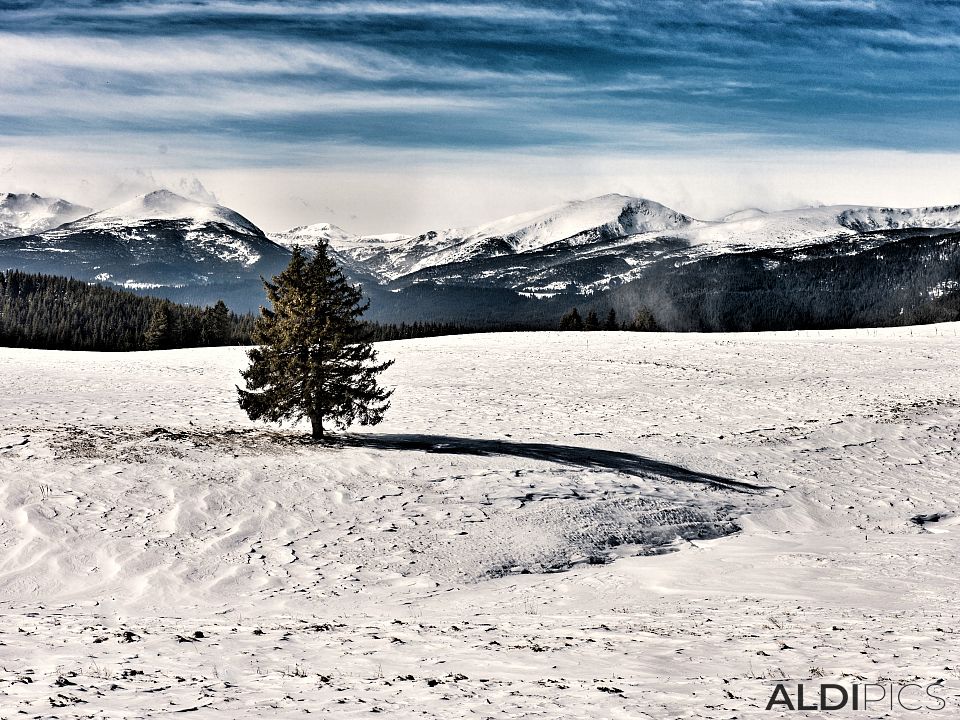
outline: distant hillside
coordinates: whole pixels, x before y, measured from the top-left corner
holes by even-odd
[[[381,299],[376,317],[382,322],[461,322],[474,325],[508,323],[531,328],[556,327],[560,317],[574,307],[584,315],[592,308],[602,317],[612,308],[621,322],[630,323],[638,313],[650,314],[662,330],[715,332],[893,326],[960,320],[960,231],[911,229],[878,231],[809,246],[702,255],[680,263],[669,253],[649,263],[640,278],[589,294],[566,291],[540,297],[522,296],[499,287],[422,281],[386,293],[377,287],[370,288],[374,304]],[[585,274],[600,271],[585,258],[582,269]]]

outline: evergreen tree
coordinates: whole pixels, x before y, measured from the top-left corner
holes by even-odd
[[[560,321],[559,329],[565,331],[579,331],[584,329],[584,323],[576,307],[564,314]]]
[[[214,306],[204,309],[200,321],[200,340],[203,345],[214,346],[223,344],[228,338],[230,331],[230,313],[224,301],[219,299]]]
[[[617,317],[616,312],[612,307],[608,312],[603,328],[605,330],[614,331],[619,329],[617,321]]]
[[[588,331],[600,330],[600,325],[598,316],[595,310],[591,309],[588,313],[587,317],[584,323],[584,329]]]
[[[366,339],[364,323],[360,319],[369,304],[362,304],[361,289],[350,285],[329,254],[326,244],[320,244],[309,260],[300,248],[295,248],[288,267],[272,280],[263,282],[273,309],[261,308],[261,316],[254,327],[253,340],[259,345],[248,352],[251,364],[242,374],[248,389],[238,389],[240,405],[252,419],[276,422],[309,418],[315,439],[323,436],[327,419],[342,430],[356,420],[363,425],[378,424],[388,408],[391,392],[378,387],[376,376],[391,365],[393,361],[378,363],[376,353]]]
[[[656,320],[651,312],[648,308],[644,307],[638,311],[630,325],[629,329],[633,331],[658,331],[660,328]]]
[[[149,350],[167,349],[174,346],[174,323],[169,303],[162,303],[157,307],[152,316],[144,336],[145,347]]]

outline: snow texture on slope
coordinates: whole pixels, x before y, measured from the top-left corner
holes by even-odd
[[[910,717],[954,717],[960,707],[956,676],[956,601],[960,588],[956,467],[960,446],[960,342],[955,324],[920,327],[770,334],[547,333],[462,336],[382,344],[383,355],[397,360],[384,379],[398,390],[384,425],[350,434],[340,448],[311,445],[249,423],[236,404],[234,385],[245,359],[239,347],[115,355],[0,349],[0,635],[0,708],[12,717],[102,717],[292,718],[305,716],[419,718],[753,718],[779,678],[797,682],[940,682],[947,710],[909,712]],[[681,535],[672,552],[628,557],[642,547],[616,542],[645,528],[674,531],[669,506],[697,514],[733,500],[760,503],[736,520],[742,532],[713,540]],[[780,489],[753,496],[669,475],[676,469]],[[663,464],[645,477],[610,466],[619,452]],[[562,548],[573,566],[562,574],[543,571]],[[604,565],[576,557],[602,540]],[[813,720],[822,712],[788,713]]]
[[[357,236],[351,235],[337,226],[327,223],[319,223],[313,225],[301,226],[279,233],[269,233],[268,237],[275,242],[288,247],[299,246],[303,248],[309,248],[314,247],[322,242],[335,243],[338,247],[357,240]]]
[[[850,237],[870,231],[912,228],[960,228],[960,206],[896,209],[865,206],[825,206],[768,213],[737,213],[724,221],[707,223],[676,234],[689,241],[698,251],[716,253],[773,248],[789,248],[828,242],[840,237]]]
[[[23,236],[41,232],[75,220],[91,212],[89,208],[73,204],[63,199],[42,197],[34,193],[28,194],[0,193],[0,238]]]
[[[195,228],[210,224],[216,224],[240,233],[262,235],[262,231],[255,225],[237,212],[223,206],[185,198],[170,191],[161,189],[142,195],[109,209],[94,213],[73,224],[71,230],[86,229],[125,228],[134,227],[143,223],[159,220],[185,221]]]
[[[324,224],[289,230],[283,237],[307,237],[311,228],[317,228],[316,233],[330,242],[332,247],[360,262],[373,274],[387,281],[427,268],[504,255],[520,255],[564,242],[587,245],[600,236],[607,238],[668,231],[693,225],[696,221],[650,200],[611,194],[583,201],[575,201],[537,211],[510,216],[481,226],[430,231],[414,237],[397,234],[356,237]]]
[[[89,268],[103,267],[105,276],[96,279],[134,287],[230,281],[235,278],[236,269],[251,269],[266,256],[277,265],[286,252],[268,239],[258,227],[237,212],[223,206],[185,198],[167,190],[156,190],[106,210],[100,211],[25,240],[21,253],[41,253],[56,260],[56,254],[76,255],[76,263]]]

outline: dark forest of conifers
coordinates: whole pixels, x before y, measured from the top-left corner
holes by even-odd
[[[122,351],[250,344],[255,315],[231,313],[222,303],[203,308],[61,277],[26,273],[16,270],[0,271],[0,346],[64,350]],[[481,328],[460,323],[418,322],[387,324],[371,323],[367,325],[370,341],[383,341],[487,331],[517,329],[504,323]]]

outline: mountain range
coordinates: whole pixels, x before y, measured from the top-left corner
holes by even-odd
[[[422,281],[505,287],[530,296],[546,297],[564,293],[592,294],[640,278],[651,264],[669,257],[684,262],[713,255],[813,246],[845,239],[858,239],[859,250],[878,240],[869,233],[907,229],[960,229],[960,206],[901,209],[861,206],[816,207],[773,213],[750,209],[713,222],[697,220],[652,201],[618,195],[609,195],[568,203],[532,213],[512,216],[479,227],[433,231],[419,235],[355,236],[329,224],[302,227],[270,236],[279,243],[311,245],[323,240],[386,286],[399,287]]]
[[[221,297],[237,310],[251,310],[264,301],[259,277],[276,274],[286,263],[293,244],[309,248],[326,241],[350,278],[364,286],[374,318],[388,321],[417,320],[554,325],[559,314],[574,306],[612,308],[627,318],[641,309],[653,311],[661,325],[673,329],[746,329],[771,326],[834,326],[853,322],[892,323],[915,312],[948,312],[959,279],[956,248],[960,234],[960,205],[906,209],[864,206],[817,207],[769,213],[752,207],[715,221],[702,221],[647,199],[612,194],[516,215],[474,227],[434,230],[418,234],[355,235],[327,222],[269,235],[234,210],[159,190],[96,214],[62,200],[20,195],[0,195],[0,217],[4,236],[0,241],[0,268],[11,267],[103,283],[204,305]],[[760,314],[754,304],[762,297],[767,306]]]

